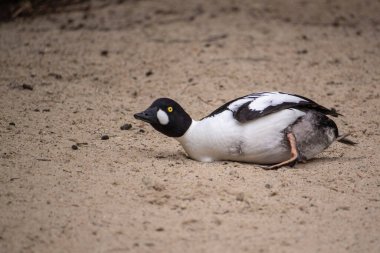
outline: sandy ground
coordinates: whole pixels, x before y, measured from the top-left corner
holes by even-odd
[[[94,1],[86,8],[73,8],[69,11],[0,24],[0,252],[380,252],[380,130],[380,1],[374,1],[219,1],[169,1],[132,1],[109,3]],[[164,96],[173,98],[181,103],[194,118],[199,119],[230,99],[253,92],[279,90],[304,95],[328,107],[334,107],[346,116],[335,119],[342,132],[352,132],[352,138],[360,143],[355,147],[335,143],[317,158],[294,168],[283,168],[277,171],[266,171],[254,165],[229,162],[205,164],[188,159],[178,143],[156,132],[148,125],[133,119],[133,113],[143,110],[156,98]],[[119,129],[125,122],[133,125],[128,131]],[[101,140],[102,135],[109,135],[109,140]]]

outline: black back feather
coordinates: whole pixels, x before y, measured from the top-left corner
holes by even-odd
[[[309,99],[302,96],[291,94],[287,94],[293,96],[298,97],[305,101],[293,102],[288,102],[286,101],[280,104],[272,106],[267,107],[262,110],[258,110],[250,109],[249,106],[253,101],[261,96],[266,94],[268,92],[263,92],[261,93],[256,93],[241,97],[233,100],[225,104],[218,108],[206,117],[212,117],[226,110],[229,110],[233,112],[233,117],[238,121],[242,123],[250,121],[285,109],[290,109],[292,108],[302,110],[314,110],[319,112],[325,115],[330,115],[334,117],[341,115],[334,109],[329,109],[320,105],[313,101]],[[235,110],[231,110],[229,107],[231,104],[241,99],[247,99],[253,99],[241,105]],[[281,94],[285,94],[287,93],[279,93]]]

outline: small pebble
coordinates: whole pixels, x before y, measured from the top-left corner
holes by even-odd
[[[128,130],[132,128],[132,125],[127,123],[123,125],[119,128],[122,130]]]
[[[236,199],[238,201],[244,201],[244,193],[241,192],[237,194]]]
[[[297,54],[306,54],[309,52],[305,49],[301,50],[299,50],[298,49]]]
[[[10,122],[9,125],[11,126],[15,126],[15,123],[14,122]]]
[[[33,87],[31,85],[27,84],[23,84],[22,87],[23,89],[28,90],[33,90]]]
[[[49,73],[48,76],[52,77],[58,80],[62,79],[63,78],[61,74],[55,73]]]
[[[107,135],[103,135],[102,137],[101,135],[101,140],[108,140],[109,138],[109,136]]]
[[[153,71],[151,70],[147,71],[145,74],[147,77],[153,75]]]
[[[271,192],[269,196],[272,197],[278,195],[278,193],[276,192]]]
[[[78,148],[78,146],[77,145],[73,145],[70,147],[74,150],[77,150]]]
[[[141,129],[138,131],[141,133],[145,133],[145,130]]]

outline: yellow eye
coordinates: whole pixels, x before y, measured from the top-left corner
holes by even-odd
[[[173,112],[173,109],[170,105],[167,109],[168,112]]]

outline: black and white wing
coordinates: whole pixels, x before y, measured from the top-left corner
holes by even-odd
[[[209,115],[208,117],[214,116],[226,110],[232,111],[235,119],[242,123],[259,118],[278,111],[291,108],[294,108],[302,110],[310,109],[315,110],[324,114],[336,117],[339,115],[335,110],[326,108],[307,98],[297,95],[278,92],[264,92],[260,93],[255,93],[242,97],[238,98],[227,103],[220,107]]]

